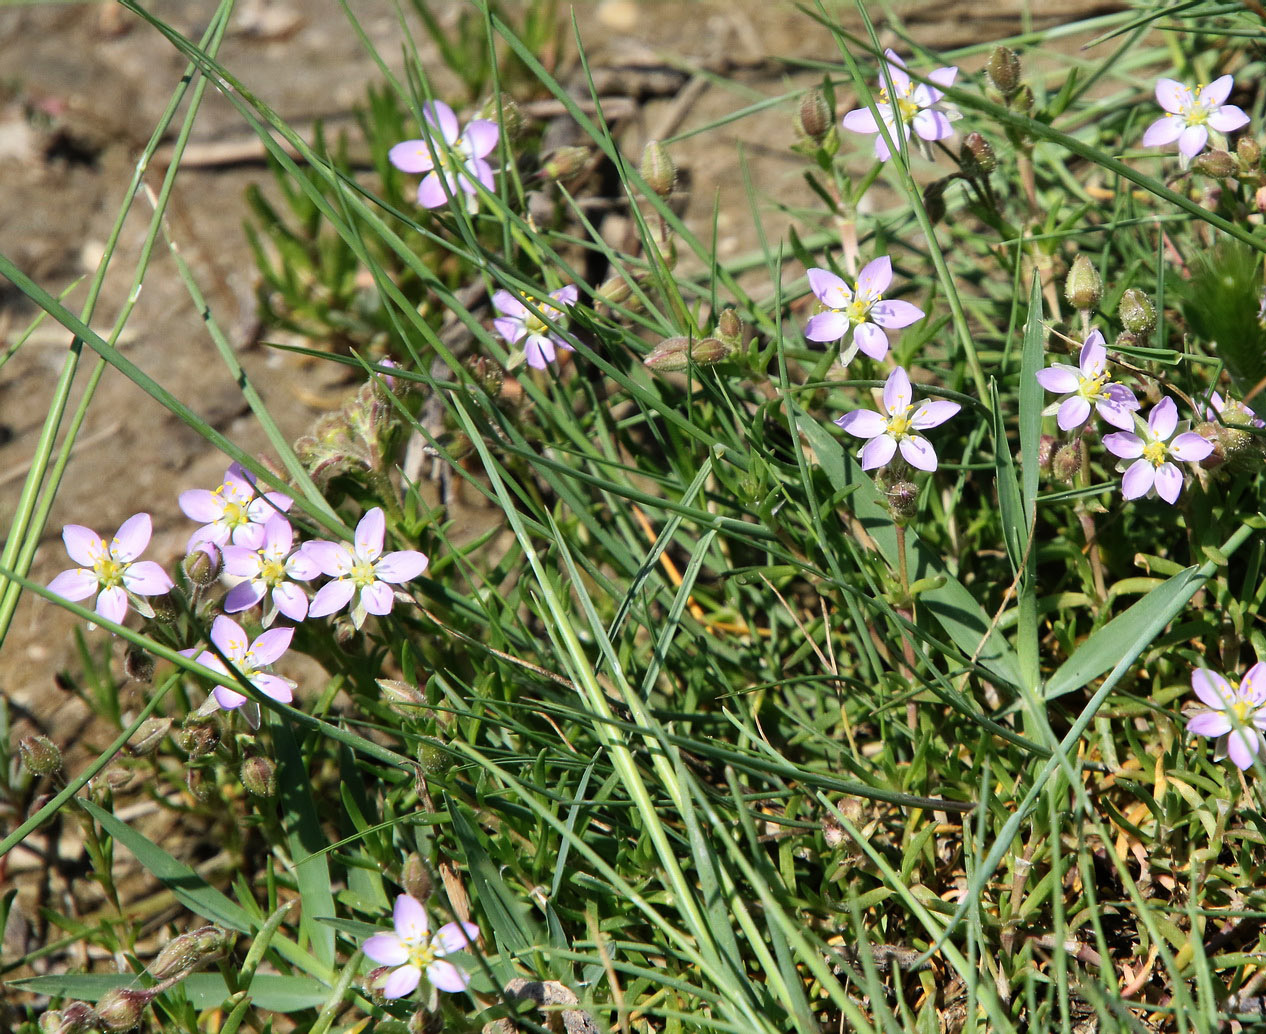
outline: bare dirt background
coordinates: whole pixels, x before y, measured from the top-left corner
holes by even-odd
[[[152,29],[115,6],[59,4],[0,10],[0,249],[55,296],[79,279],[66,304],[78,311],[144,142],[175,88],[185,63]],[[838,60],[830,37],[786,0],[605,0],[575,5],[574,12],[593,68],[614,68],[613,90],[629,68],[726,69],[734,90],[700,80],[687,95],[646,100],[624,130],[622,143],[633,157],[665,121],[702,126],[751,103],[754,94],[780,95],[821,77],[792,71],[772,58]],[[323,412],[319,399],[340,399],[339,375],[259,345],[254,300],[256,276],[242,228],[246,185],[271,186],[269,173],[251,150],[252,136],[223,97],[209,93],[194,134],[192,153],[178,180],[170,213],[172,231],[214,314],[286,435],[298,436]],[[176,506],[179,491],[218,485],[227,461],[121,375],[105,372],[31,573],[42,583],[68,565],[59,538],[63,523],[86,523],[107,537],[134,511],[152,512],[155,534],[148,557],[166,562],[181,556],[192,526]],[[333,0],[242,0],[219,58],[290,123],[345,125],[378,73]],[[693,184],[685,217],[704,240],[710,236],[714,198],[719,207],[723,259],[758,246],[738,162],[740,149],[769,216],[764,228],[774,242],[785,225],[773,202],[813,204],[800,176],[801,159],[790,153],[794,100],[675,145],[672,153]],[[211,343],[169,256],[161,247],[122,340],[123,353],[245,450],[263,449],[264,440]],[[57,671],[76,667],[71,619],[37,598],[24,599],[0,656],[0,694],[9,702],[17,735],[40,730],[64,747],[95,746],[87,708],[54,683]],[[8,526],[69,340],[67,332],[48,322],[0,370],[0,527]],[[914,37],[942,50],[1120,9],[1118,3],[952,0],[892,5]],[[150,212],[142,199],[126,227],[92,326],[105,335],[125,299]],[[394,4],[382,0],[348,0],[379,52],[398,67],[401,33]],[[196,39],[215,7],[207,0],[157,0],[154,13]],[[10,285],[0,282],[0,355],[36,313]],[[50,855],[15,852],[6,875],[52,873],[49,857],[68,856],[74,844]],[[42,889],[70,911],[88,906],[64,883]],[[38,932],[22,923],[8,930],[9,947],[22,954]],[[848,25],[858,25],[852,4],[828,4]],[[457,2],[431,4],[443,19],[454,16]],[[153,167],[146,180],[156,189],[165,169]],[[96,361],[90,354],[81,367],[81,385]],[[0,815],[0,834],[21,817]]]

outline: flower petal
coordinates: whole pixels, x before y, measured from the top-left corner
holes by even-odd
[[[1252,767],[1254,758],[1261,750],[1263,745],[1261,733],[1254,728],[1234,729],[1228,733],[1227,746],[1227,755],[1238,768],[1245,770]]]
[[[1160,78],[1157,82],[1155,92],[1156,100],[1164,110],[1176,114],[1185,113],[1193,101],[1192,93],[1189,87],[1172,79]]]
[[[872,298],[880,298],[890,285],[892,278],[891,262],[889,256],[879,256],[863,267],[857,278],[856,289],[857,293]]]
[[[223,608],[225,612],[230,614],[244,611],[257,604],[263,597],[266,591],[266,584],[261,580],[247,580],[239,583],[231,588],[225,596],[223,602]]]
[[[1171,505],[1175,503],[1183,488],[1183,475],[1176,465],[1167,462],[1156,468],[1154,479],[1155,486],[1158,496]]]
[[[887,426],[886,420],[877,412],[858,409],[838,418],[835,422],[841,429],[858,438],[872,439],[885,433]]]
[[[1064,364],[1056,364],[1036,372],[1035,376],[1039,384],[1047,391],[1058,394],[1068,394],[1076,392],[1081,382],[1081,377],[1077,370]]]
[[[938,426],[953,417],[961,408],[960,404],[946,400],[930,400],[922,403],[917,407],[911,417],[911,426],[918,430],[922,430]]]
[[[278,628],[263,633],[253,641],[249,650],[249,655],[254,666],[262,666],[272,664],[283,655],[290,646],[294,633],[294,628]]]
[[[1213,451],[1214,445],[1202,436],[1194,432],[1184,432],[1176,437],[1169,445],[1169,453],[1183,462],[1198,462],[1208,457]]]
[[[1232,722],[1227,716],[1218,711],[1204,711],[1194,715],[1188,720],[1186,728],[1189,734],[1210,737],[1216,737],[1224,735],[1232,729]]]
[[[828,342],[840,340],[848,333],[851,323],[842,313],[834,311],[827,311],[815,315],[808,320],[804,333],[808,340],[818,342]]]
[[[350,550],[343,543],[324,540],[313,540],[306,543],[301,547],[306,556],[319,568],[321,572],[332,577],[341,577],[349,573],[355,562]]]
[[[141,512],[127,519],[121,526],[110,544],[110,551],[113,558],[123,562],[130,562],[136,559],[148,545],[152,532],[152,526],[150,514]]]
[[[862,469],[869,470],[884,466],[891,460],[896,451],[897,442],[889,433],[870,439],[861,451]]]
[[[128,609],[128,598],[125,590],[119,586],[103,589],[96,601],[95,610],[103,619],[122,624]]]
[[[1218,132],[1227,133],[1233,132],[1241,128],[1250,121],[1249,116],[1239,107],[1232,105],[1224,105],[1211,114],[1208,119],[1208,125]]]
[[[70,524],[63,528],[62,536],[65,547],[70,558],[83,567],[92,568],[99,559],[105,558],[108,554],[108,547],[98,534],[85,526]]]
[[[826,269],[814,267],[807,270],[807,277],[812,293],[825,305],[832,308],[843,308],[851,302],[853,294],[851,289],[844,280],[834,273]]]
[[[362,945],[362,950],[367,957],[379,965],[388,966],[400,966],[408,960],[409,948],[395,932],[383,932],[371,936]]]
[[[1080,426],[1087,420],[1091,411],[1090,403],[1086,399],[1075,395],[1068,398],[1060,405],[1057,416],[1057,424],[1061,430],[1068,431]]]
[[[1084,377],[1094,377],[1100,374],[1106,367],[1106,349],[1102,333],[1095,329],[1087,336],[1079,353],[1079,370]]]
[[[430,125],[438,130],[444,141],[450,145],[456,141],[459,135],[459,128],[458,121],[451,107],[443,101],[430,101],[423,105],[422,112],[425,119]]]
[[[900,450],[903,457],[910,465],[920,470],[931,472],[937,470],[937,457],[933,447],[927,439],[917,435],[908,435],[900,440]]]
[[[1127,500],[1132,500],[1144,496],[1154,485],[1156,468],[1147,459],[1138,459],[1126,470],[1122,480],[1122,495]]]
[[[1198,668],[1192,672],[1191,681],[1193,690],[1202,703],[1215,710],[1222,710],[1230,707],[1235,700],[1236,694],[1225,677],[1220,673],[1204,668]]]
[[[382,989],[383,996],[390,999],[403,997],[412,993],[417,987],[421,979],[421,971],[418,967],[411,965],[404,965],[392,972],[384,983]]]
[[[886,413],[890,416],[897,413],[904,414],[905,410],[912,402],[912,388],[906,371],[901,367],[895,367],[887,379],[883,392],[883,402]]]
[[[1115,432],[1103,436],[1102,443],[1108,451],[1119,458],[1128,459],[1136,459],[1142,456],[1144,447],[1143,440],[1131,432]]]
[[[884,331],[871,322],[864,322],[854,327],[854,339],[861,351],[869,357],[876,360],[882,360],[888,351],[889,345],[888,339]]]
[[[207,489],[191,489],[180,494],[178,501],[181,510],[192,520],[210,524],[220,519],[225,510],[225,499],[220,495]]]
[[[94,572],[84,568],[75,568],[60,573],[46,586],[50,591],[67,600],[77,602],[91,596],[98,588],[99,582]]]
[[[394,600],[394,592],[388,584],[380,581],[376,581],[362,588],[359,597],[360,605],[366,613],[381,616],[391,613]]]
[[[471,977],[454,964],[444,959],[436,959],[426,968],[426,974],[429,982],[437,989],[448,992],[459,992],[465,989],[470,982]]]
[[[293,699],[293,683],[289,680],[273,674],[256,672],[251,679],[251,683],[259,692],[276,701],[283,703],[291,703]]]
[[[1153,122],[1144,133],[1141,142],[1142,146],[1150,147],[1167,145],[1172,143],[1180,137],[1185,128],[1183,120],[1179,117],[1167,115]]]
[[[882,327],[890,329],[900,329],[908,326],[924,317],[925,313],[913,304],[900,300],[884,300],[875,304],[871,309],[869,315],[872,321]]]
[[[482,159],[494,149],[499,138],[499,129],[496,123],[485,119],[476,119],[469,122],[463,136],[468,145],[470,154],[473,158]]]
[[[871,134],[878,133],[879,129],[878,124],[872,111],[868,108],[863,107],[847,112],[842,119],[843,128],[850,131],[863,134]]]
[[[447,202],[448,197],[440,176],[437,172],[431,170],[418,185],[416,197],[417,203],[424,208],[432,209],[444,206]]]
[[[213,690],[213,696],[221,708],[227,710],[232,710],[240,707],[248,701],[246,696],[223,685],[217,685]]]
[[[162,566],[154,561],[140,561],[129,564],[122,576],[123,583],[127,590],[138,595],[145,596],[161,595],[171,591],[174,587],[174,583]]]
[[[309,607],[308,618],[317,618],[327,616],[342,610],[352,598],[355,592],[355,584],[349,579],[344,578],[325,584],[314,596]]]
[[[425,910],[420,902],[410,894],[399,894],[396,899],[393,911],[393,920],[396,932],[406,943],[421,943],[427,938],[429,931],[429,922]]]
[[[929,141],[936,141],[948,138],[953,135],[953,127],[948,117],[942,112],[929,108],[925,108],[916,114],[912,122],[913,128],[920,138]]]
[[[1176,405],[1171,397],[1167,396],[1154,406],[1148,418],[1147,425],[1156,437],[1162,440],[1167,440],[1173,433],[1177,425],[1178,414]]]
[[[274,587],[271,597],[278,610],[286,617],[295,622],[301,622],[306,619],[308,612],[308,597],[304,591],[292,583],[286,582]]]
[[[1186,127],[1178,138],[1178,149],[1181,155],[1188,159],[1194,158],[1198,154],[1204,150],[1208,140],[1208,129],[1203,125],[1195,125]]]
[[[374,566],[375,575],[382,581],[397,584],[409,581],[419,576],[428,566],[428,557],[419,551],[413,550],[403,550],[389,553],[380,558]]]
[[[434,159],[425,139],[413,139],[398,143],[389,149],[388,156],[390,164],[401,171],[411,174],[430,172],[434,166]]]
[[[439,953],[447,955],[459,951],[467,950],[475,945],[480,935],[479,927],[475,924],[468,922],[463,923],[451,922],[444,925],[437,931],[432,943],[439,947]]]
[[[1224,104],[1233,86],[1233,77],[1227,73],[1200,88],[1199,99],[1204,106],[1210,109],[1214,109]]]

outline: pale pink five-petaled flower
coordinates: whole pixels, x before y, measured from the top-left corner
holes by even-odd
[[[192,552],[205,540],[222,547],[231,541],[235,545],[257,550],[263,544],[265,524],[274,516],[290,509],[294,500],[282,492],[259,493],[253,476],[234,461],[229,467],[220,486],[214,491],[199,489],[188,490],[179,496],[180,509],[191,519],[203,522],[203,526],[196,530],[189,542],[186,552]]]
[[[910,381],[905,370],[897,366],[889,375],[883,391],[884,415],[868,410],[856,410],[836,420],[837,425],[855,437],[869,439],[860,452],[863,470],[870,470],[887,464],[899,449],[903,458],[913,467],[927,472],[937,469],[937,456],[931,444],[919,432],[939,425],[954,416],[961,409],[960,404],[946,400],[924,401],[915,406]]]
[[[953,66],[941,67],[929,73],[928,78],[933,85],[912,82],[905,70],[904,61],[890,48],[885,53],[887,67],[896,95],[890,97],[884,77],[880,76],[879,93],[875,107],[895,145],[908,124],[922,141],[938,141],[953,135],[952,121],[962,116],[951,104],[938,107],[944,93],[935,87],[949,88],[953,84],[958,69]],[[846,113],[842,120],[843,128],[861,134],[880,134],[879,124],[870,108],[862,107]],[[892,157],[890,149],[881,134],[876,137],[874,149],[879,160],[886,162]]]
[[[148,545],[153,530],[149,513],[138,513],[125,521],[108,544],[94,531],[81,525],[65,525],[62,537],[70,558],[81,566],[62,572],[49,583],[48,589],[67,600],[78,603],[100,589],[94,610],[104,619],[120,624],[126,615],[130,600],[146,617],[153,617],[153,611],[138,598],[165,594],[173,588],[173,582],[157,562],[137,560]]]
[[[301,622],[306,618],[308,610],[308,594],[294,582],[307,582],[319,575],[321,570],[302,548],[293,548],[293,530],[288,519],[275,514],[264,526],[264,539],[258,549],[229,545],[222,549],[224,571],[228,574],[243,579],[226,594],[223,605],[226,613],[236,613],[252,607],[268,595],[271,602],[263,617],[263,627],[271,626],[277,612],[294,621]]]
[[[1183,487],[1183,474],[1169,457],[1185,462],[1200,462],[1213,451],[1213,444],[1200,435],[1189,431],[1179,434],[1170,441],[1177,427],[1178,413],[1172,398],[1166,397],[1154,407],[1148,417],[1145,438],[1131,432],[1115,432],[1104,436],[1103,443],[1111,454],[1126,460],[1135,460],[1125,471],[1122,481],[1122,495],[1128,501],[1144,496],[1154,487],[1161,498],[1171,504],[1175,503]]]
[[[1249,117],[1239,106],[1224,104],[1233,86],[1232,75],[1223,75],[1207,85],[1197,85],[1194,90],[1183,84],[1167,78],[1159,79],[1156,86],[1156,99],[1167,114],[1149,126],[1142,140],[1143,146],[1162,146],[1177,141],[1184,166],[1204,149],[1208,141],[1209,128],[1225,134],[1241,128],[1249,122]]]
[[[924,312],[909,302],[882,298],[892,281],[891,261],[885,255],[865,265],[857,278],[856,289],[851,288],[843,279],[826,269],[810,268],[807,273],[810,286],[815,296],[828,309],[811,317],[805,327],[805,335],[809,340],[823,342],[840,340],[852,332],[854,344],[841,352],[840,360],[845,366],[859,350],[873,359],[880,360],[886,355],[889,345],[884,329],[902,329],[923,318]]]
[[[289,647],[294,633],[293,627],[266,630],[251,643],[239,623],[222,614],[213,623],[210,639],[234,667],[240,676],[262,694],[281,703],[291,703],[294,683],[290,680],[264,670],[282,656]],[[213,687],[213,695],[220,707],[226,710],[236,709],[248,702],[248,697],[225,684],[234,680],[226,664],[213,651],[205,650],[195,658],[198,663],[221,673],[226,677],[226,681]]]
[[[579,291],[574,284],[552,291],[548,296],[553,304],[522,294],[517,296],[505,290],[498,290],[493,297],[493,304],[500,314],[493,322],[497,332],[511,344],[522,343],[527,364],[534,369],[543,369],[557,358],[556,349],[575,351],[558,332],[533,312],[525,302],[529,302],[557,328],[566,319],[559,306],[567,308],[575,304]]]
[[[1198,669],[1192,672],[1192,687],[1204,707],[1190,717],[1187,723],[1188,734],[1217,738],[1216,758],[1228,756],[1239,769],[1245,770],[1252,766],[1254,758],[1266,750],[1263,732],[1266,728],[1266,663],[1258,662],[1236,683],[1209,669]]]
[[[382,615],[390,614],[394,601],[392,585],[407,582],[420,575],[427,568],[428,558],[421,551],[405,550],[383,554],[385,520],[382,508],[376,507],[366,512],[357,526],[352,547],[339,542],[317,540],[306,543],[303,549],[322,572],[334,578],[316,593],[307,612],[311,619],[336,613],[354,599],[351,614],[354,626],[360,629],[367,614]]]
[[[388,153],[390,164],[407,173],[426,173],[417,190],[417,202],[425,208],[435,208],[444,205],[449,197],[464,192],[470,205],[477,204],[476,180],[488,190],[494,189],[493,170],[485,158],[496,145],[499,135],[496,123],[483,119],[471,120],[462,133],[452,108],[439,100],[423,105],[423,115],[430,133],[428,138],[407,140],[393,146]]]
[[[1107,366],[1107,354],[1102,333],[1096,329],[1086,337],[1080,352],[1078,368],[1057,362],[1034,375],[1045,390],[1067,396],[1044,411],[1047,416],[1053,410],[1058,412],[1057,423],[1061,430],[1068,431],[1080,426],[1088,419],[1093,409],[1111,425],[1129,431],[1133,426],[1133,412],[1141,408],[1132,391],[1123,385],[1111,382]]]
[[[367,957],[382,966],[395,967],[380,989],[383,996],[392,1000],[410,994],[417,988],[424,972],[431,986],[443,991],[457,992],[467,988],[471,977],[445,957],[473,946],[480,934],[478,926],[470,922],[446,924],[432,935],[425,910],[418,900],[407,894],[400,894],[396,899],[393,916],[394,932],[375,933],[365,941],[362,948]]]

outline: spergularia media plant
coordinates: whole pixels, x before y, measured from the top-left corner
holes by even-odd
[[[565,323],[564,310],[574,305],[578,297],[578,289],[574,284],[550,292],[548,302],[522,294],[517,296],[506,290],[498,290],[493,297],[493,304],[500,315],[494,319],[494,328],[509,344],[521,346],[528,366],[539,370],[556,361],[558,350],[574,351],[573,347],[561,336],[557,329]]]
[[[382,966],[392,968],[379,988],[383,996],[391,1000],[412,994],[418,987],[424,974],[433,988],[449,992],[460,992],[468,986],[471,976],[445,956],[472,949],[480,934],[478,926],[472,923],[451,922],[442,926],[432,935],[424,906],[411,895],[401,894],[396,899],[393,915],[394,930],[373,935],[364,942],[362,949],[367,957]]]
[[[1156,85],[1156,100],[1167,113],[1149,126],[1142,139],[1143,146],[1164,146],[1176,142],[1184,167],[1207,147],[1210,129],[1225,135],[1242,128],[1249,122],[1249,116],[1238,106],[1225,103],[1233,87],[1232,75],[1224,75],[1208,84],[1192,88],[1171,79],[1161,78]]]
[[[48,589],[69,601],[77,602],[97,593],[94,610],[103,618],[115,623],[122,623],[130,604],[145,617],[153,617],[153,611],[143,597],[162,595],[172,590],[174,583],[158,563],[138,559],[148,545],[153,531],[149,513],[139,513],[126,520],[108,544],[93,530],[80,525],[67,525],[63,530],[63,541],[70,558],[81,566],[62,572],[49,583]]]
[[[841,350],[840,363],[846,366],[859,350],[872,359],[882,360],[888,351],[889,343],[885,330],[904,328],[923,318],[923,310],[903,300],[885,300],[883,296],[892,282],[891,260],[882,255],[868,263],[858,275],[855,289],[850,287],[840,276],[824,268],[810,268],[807,273],[811,291],[825,309],[810,318],[805,328],[805,337],[814,342],[840,341],[852,335],[852,344]]]
[[[877,134],[874,146],[875,156],[884,163],[891,158],[891,150],[880,132],[881,120],[895,144],[903,136],[909,141],[909,130],[913,130],[926,156],[931,156],[928,143],[943,140],[953,135],[952,122],[962,116],[952,105],[942,103],[943,89],[952,86],[957,74],[957,67],[949,66],[936,69],[927,75],[930,83],[914,83],[906,72],[904,62],[892,49],[885,50],[887,72],[893,87],[891,94],[882,73],[879,82],[879,92],[875,106],[880,122],[870,108],[862,107],[850,111],[842,117],[843,129],[862,134]]]
[[[1266,663],[1259,662],[1251,667],[1237,682],[1211,670],[1201,668],[1193,671],[1191,678],[1192,687],[1203,706],[1190,716],[1187,723],[1189,734],[1216,739],[1216,758],[1228,757],[1241,771],[1250,768],[1255,758],[1261,755],[1266,744],[1263,734],[1266,729]]]
[[[1132,391],[1123,385],[1111,381],[1107,363],[1107,353],[1102,332],[1094,329],[1086,338],[1080,351],[1078,367],[1056,362],[1035,374],[1044,390],[1065,396],[1046,410],[1046,414],[1056,413],[1059,429],[1069,431],[1084,425],[1094,411],[1113,426],[1126,430],[1133,428],[1133,414],[1140,406]]]
[[[899,450],[902,458],[914,468],[928,472],[937,470],[938,461],[934,447],[920,432],[940,425],[952,417],[961,409],[960,404],[946,400],[924,401],[916,405],[908,375],[903,368],[898,367],[891,372],[884,386],[880,413],[868,410],[856,410],[837,419],[836,424],[853,436],[868,440],[859,453],[863,470],[871,470],[888,464]]]
[[[1183,473],[1172,460],[1195,463],[1205,459],[1213,450],[1213,444],[1198,434],[1188,431],[1173,436],[1178,424],[1177,407],[1171,398],[1166,397],[1155,406],[1149,415],[1143,436],[1125,430],[1103,436],[1103,445],[1112,454],[1125,460],[1134,460],[1125,470],[1122,482],[1122,495],[1127,500],[1140,498],[1155,488],[1157,495],[1170,504],[1176,503],[1183,486]]]
[[[425,173],[417,189],[417,203],[426,209],[442,207],[450,196],[465,195],[471,212],[477,208],[477,182],[490,191],[494,189],[493,170],[486,158],[496,146],[499,136],[497,123],[483,119],[472,120],[463,132],[451,107],[440,100],[423,105],[423,115],[429,131],[422,138],[403,141],[391,147],[388,157],[392,165],[406,173]]]

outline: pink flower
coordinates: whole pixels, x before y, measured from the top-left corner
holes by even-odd
[[[1061,430],[1068,431],[1080,426],[1089,418],[1093,407],[1106,421],[1117,427],[1127,431],[1133,428],[1133,412],[1139,409],[1140,405],[1131,391],[1123,385],[1109,382],[1106,350],[1102,333],[1095,329],[1086,338],[1080,353],[1079,368],[1058,362],[1036,373],[1036,378],[1045,390],[1067,395],[1043,412],[1048,416],[1053,410],[1058,412],[1057,423]]]
[[[340,610],[355,598],[351,613],[354,626],[360,629],[367,614],[384,615],[389,614],[395,601],[392,585],[406,582],[420,575],[429,563],[426,555],[413,549],[382,554],[385,531],[383,509],[376,507],[366,512],[356,529],[353,547],[349,549],[344,543],[317,540],[306,543],[303,550],[322,572],[335,578],[316,593],[308,610],[308,616],[313,618],[327,616]]]
[[[265,696],[282,703],[291,703],[294,682],[263,670],[282,656],[289,647],[294,633],[294,628],[280,628],[267,631],[248,644],[247,635],[238,623],[222,614],[213,623],[210,639],[233,665],[240,677]],[[249,698],[224,683],[214,686],[213,694],[218,705],[225,710],[237,709],[247,702]],[[211,650],[204,650],[195,658],[198,663],[223,674],[227,680],[236,681],[223,661]]]
[[[468,195],[468,204],[477,205],[476,180],[489,190],[494,188],[493,171],[485,158],[495,147],[499,137],[499,129],[493,121],[478,119],[469,122],[464,133],[459,132],[458,121],[451,107],[439,100],[423,105],[423,115],[428,127],[423,138],[404,141],[393,146],[387,155],[391,164],[405,173],[427,173],[417,189],[417,202],[426,209],[444,206],[449,196],[457,196],[459,189]]]
[[[122,623],[130,603],[145,617],[153,617],[153,611],[140,597],[162,595],[173,589],[173,582],[157,562],[136,560],[148,545],[153,530],[149,513],[138,513],[125,521],[108,545],[98,534],[86,527],[72,524],[64,527],[62,537],[70,558],[82,566],[62,572],[48,584],[49,590],[70,601],[81,601],[100,589],[94,609],[105,620]]]
[[[1144,146],[1162,146],[1177,141],[1184,167],[1206,147],[1210,128],[1221,133],[1230,133],[1249,123],[1249,117],[1239,106],[1224,104],[1233,86],[1233,77],[1225,74],[1206,86],[1197,85],[1194,90],[1176,81],[1165,78],[1159,79],[1156,86],[1156,99],[1167,114],[1149,126],[1142,140]]]
[[[946,400],[924,401],[916,407],[913,401],[911,384],[905,370],[897,366],[890,374],[883,390],[883,408],[886,415],[867,410],[856,410],[836,420],[837,425],[853,436],[868,439],[860,454],[863,470],[869,470],[886,465],[899,449],[906,462],[919,470],[934,471],[937,467],[937,457],[931,444],[918,432],[940,425],[958,412],[961,405]]]
[[[913,83],[905,71],[905,63],[892,49],[884,51],[896,97],[889,96],[884,78],[881,73],[876,109],[894,142],[909,125],[922,141],[935,141],[945,139],[953,134],[952,122],[962,116],[952,105],[944,105],[941,111],[937,106],[944,94],[936,86],[947,88],[953,84],[958,69],[953,66],[942,67],[928,74],[928,79],[937,86]],[[863,107],[847,112],[841,120],[844,129],[863,134],[880,134],[879,125],[871,109]],[[887,162],[892,155],[881,134],[876,137],[874,151],[880,161]]]
[[[528,308],[524,301],[529,302],[556,327],[565,322],[565,316],[561,309],[525,294],[518,297],[505,290],[498,290],[493,297],[493,306],[502,314],[494,320],[494,326],[499,334],[511,344],[523,343],[525,357],[529,366],[535,369],[543,369],[556,359],[556,349],[575,351],[559,333]],[[576,303],[578,292],[576,285],[569,285],[550,293],[549,298],[559,306],[569,307]]]
[[[1148,417],[1146,439],[1131,432],[1116,432],[1104,436],[1103,444],[1114,456],[1136,460],[1125,471],[1122,483],[1123,498],[1130,500],[1145,496],[1154,486],[1158,495],[1171,505],[1176,502],[1183,485],[1183,473],[1168,457],[1185,462],[1200,462],[1213,451],[1213,444],[1195,432],[1185,432],[1169,441],[1177,426],[1177,408],[1171,397],[1166,397],[1154,407]]]
[[[807,272],[811,291],[828,310],[812,316],[805,327],[805,335],[809,340],[822,342],[839,340],[853,333],[853,345],[840,353],[840,363],[846,366],[859,349],[873,359],[882,360],[888,350],[888,339],[882,328],[901,329],[925,317],[923,311],[907,301],[882,299],[893,278],[889,257],[882,256],[869,262],[859,273],[855,292],[840,277],[825,269],[811,267]]]
[[[320,575],[320,569],[302,549],[293,549],[293,530],[286,517],[276,514],[264,525],[264,540],[258,549],[230,545],[223,548],[224,571],[243,580],[229,590],[224,600],[224,611],[231,614],[245,610],[260,602],[266,594],[271,594],[272,605],[263,616],[264,628],[271,625],[278,612],[296,622],[304,621],[308,611],[308,596],[294,581],[306,582]]]
[[[1187,730],[1191,735],[1218,738],[1215,756],[1219,759],[1228,756],[1239,769],[1245,770],[1252,766],[1255,757],[1261,755],[1266,748],[1263,732],[1266,728],[1266,664],[1259,662],[1249,669],[1236,684],[1222,675],[1207,669],[1198,669],[1192,672],[1192,688],[1205,706],[1188,719]]]
[[[275,515],[288,511],[294,501],[282,492],[258,493],[254,477],[234,461],[227,470],[223,482],[216,490],[194,489],[180,494],[179,504],[183,512],[191,519],[205,523],[191,537],[187,551],[192,552],[202,541],[209,541],[218,546],[223,546],[231,540],[236,545],[258,550],[264,540],[264,525]]]
[[[392,999],[411,994],[418,986],[423,972],[432,986],[442,991],[457,992],[464,990],[470,982],[470,976],[444,957],[473,946],[480,935],[479,927],[472,923],[447,923],[431,936],[427,915],[421,903],[407,893],[397,896],[393,915],[394,931],[374,934],[364,942],[362,949],[367,957],[382,966],[396,967],[382,987],[382,996]]]

